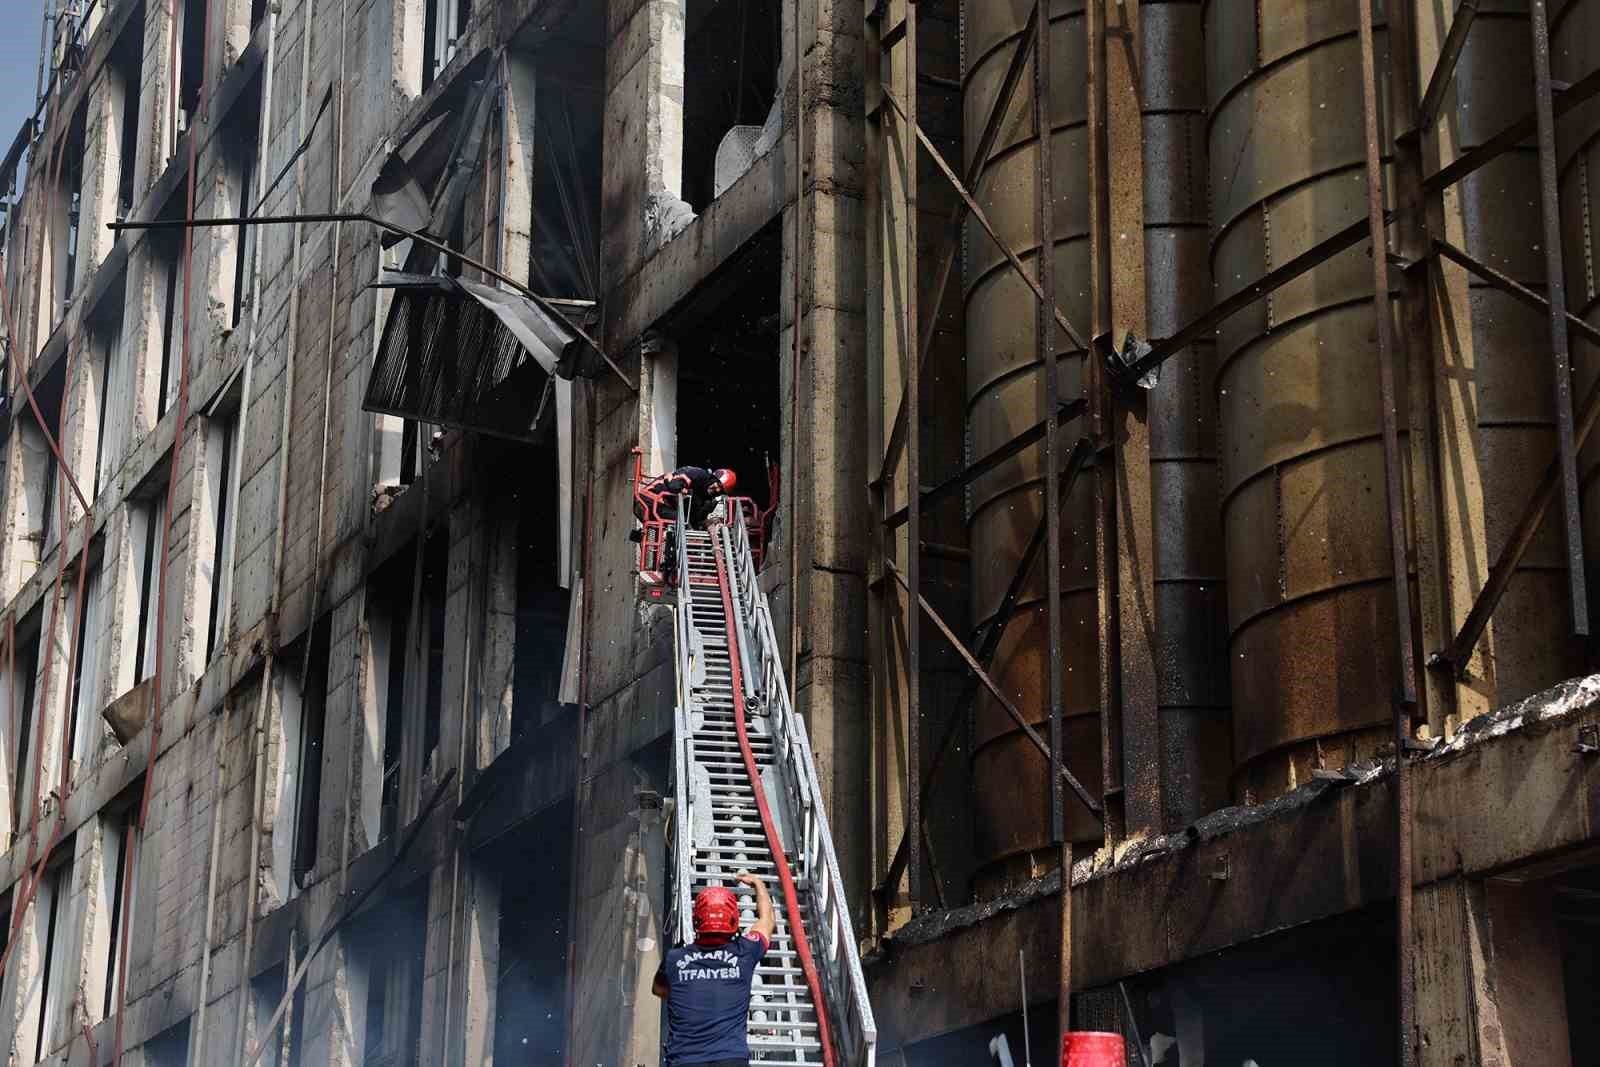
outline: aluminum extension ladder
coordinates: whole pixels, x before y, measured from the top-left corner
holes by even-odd
[[[687,783],[701,801],[709,798],[709,819],[697,819],[689,889],[693,893],[713,884],[736,889],[734,876],[744,869],[764,879],[773,898],[777,924],[770,951],[757,969],[749,1017],[749,1040],[752,1062],[822,1067],[818,1014],[802,973],[777,882],[776,866],[763,828],[737,734],[729,644],[731,639],[712,533],[686,530],[683,536],[687,584],[677,592],[701,640],[703,671],[687,694],[693,726],[690,746],[695,781]],[[748,715],[747,726],[753,756],[764,777],[773,773],[774,743],[766,716]],[[754,894],[739,892],[742,927],[755,922]],[[809,911],[809,883],[797,876],[796,888],[802,914]]]

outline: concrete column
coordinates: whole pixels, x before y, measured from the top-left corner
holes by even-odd
[[[789,615],[797,601],[801,628],[798,708],[808,721],[821,786],[845,882],[858,918],[866,915],[871,880],[869,678],[867,663],[867,560],[871,546],[866,484],[877,471],[863,432],[868,422],[865,182],[866,121],[845,86],[863,79],[863,0],[801,0],[784,8],[784,55],[793,51],[793,19],[799,16],[806,57],[805,160],[806,193],[804,214],[786,209],[781,318],[787,327],[779,337],[784,443],[785,492],[799,499],[784,500],[774,565],[787,573],[792,538],[798,538],[802,574],[775,598],[779,635],[787,636]],[[804,242],[801,363],[795,368],[793,334],[796,224]],[[790,440],[790,396],[799,397],[798,439]],[[785,131],[785,150],[793,154],[793,130]],[[786,104],[785,116],[800,115],[800,108]],[[792,100],[797,85],[791,81],[784,91]],[[800,388],[790,392],[797,372]]]
[[[646,474],[668,473],[677,467],[678,363],[678,347],[675,341],[659,333],[651,332],[645,335],[642,347],[639,402],[639,441],[643,454],[643,467]]]
[[[508,80],[505,122],[507,149],[503,170],[506,216],[501,220],[500,269],[526,283],[533,239],[533,187],[536,162],[537,64],[534,55],[509,49],[505,55]]]
[[[648,992],[662,948],[662,923],[658,909],[664,897],[664,845],[658,813],[649,811],[639,795],[653,786],[641,765],[625,760],[580,786],[579,800],[587,814],[583,822],[584,847],[579,854],[576,908],[572,919],[577,925],[576,986],[568,993],[576,1009],[567,1052],[571,1063],[655,1067],[660,1036],[659,1001]]]
[[[683,0],[626,0],[608,5],[608,65],[604,128],[606,150],[602,183],[603,204],[616,205],[617,218],[607,224],[602,251],[603,261],[633,269],[692,219],[693,211],[681,201],[685,16]]]
[[[364,757],[369,740],[365,727],[362,680],[369,666],[362,655],[361,629],[366,592],[361,588],[332,611],[329,639],[319,820],[321,828],[315,874],[319,879],[333,872],[340,872],[341,883],[350,857],[359,855],[368,845],[361,819],[365,780],[371,773]],[[376,737],[378,759],[381,763],[382,733]]]
[[[1543,1067],[1571,1067],[1561,956],[1549,890],[1540,884],[1456,879],[1419,890],[1416,903],[1417,1061],[1420,1067],[1514,1067],[1521,1064],[1539,1064]]]
[[[121,133],[126,91],[117,78],[111,65],[106,64],[96,73],[87,96],[78,249],[78,278],[86,280],[113,247],[117,236],[103,224],[116,218],[123,150]]]
[[[500,509],[488,508],[485,516],[483,582],[484,639],[478,656],[477,705],[474,734],[469,742],[474,751],[476,768],[487,767],[511,742],[516,654],[517,570],[519,564],[518,523],[515,514],[502,514]]]
[[[0,523],[0,594],[9,603],[36,568],[40,553],[40,541],[30,535],[38,520],[35,501],[29,491],[28,477],[43,448],[42,439],[33,428],[31,417],[19,415],[15,429],[4,446],[4,463],[0,473],[0,483],[8,506]]]
[[[657,1067],[662,1037],[660,1000],[650,991],[665,948],[661,904],[666,898],[666,844],[660,796],[641,792],[638,796],[637,828],[629,840],[624,862],[622,970],[621,981],[628,1041],[618,1062],[633,1067]]]

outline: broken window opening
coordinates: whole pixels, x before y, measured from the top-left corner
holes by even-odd
[[[249,984],[249,1044],[252,1048],[270,1041],[271,1046],[262,1057],[262,1062],[269,1065],[286,1063],[282,1057],[286,1027],[293,1025],[293,1015],[271,1035],[263,1035],[261,1031],[272,1017],[287,990],[287,970],[285,964],[278,964],[252,979]],[[286,1067],[301,1067],[298,1055],[287,1059]]]
[[[137,871],[141,834],[138,822],[138,804],[143,778],[126,790],[116,806],[103,812],[100,817],[102,832],[102,866],[96,911],[109,916],[107,937],[97,940],[93,947],[95,958],[91,974],[104,975],[102,995],[98,998],[100,1013],[95,1022],[115,1015],[120,958],[120,941],[125,923],[131,920],[137,901]]]
[[[603,11],[570,15],[556,42],[546,46],[529,61],[535,73],[534,125],[531,167],[530,277],[540,292],[550,297],[597,301],[602,287],[599,247],[604,103],[605,36]]]
[[[472,0],[426,0],[424,20],[424,49],[423,90],[428,89],[456,55],[460,41],[470,23],[472,11]]]
[[[263,97],[263,77],[258,73],[241,95],[230,113],[225,130],[224,150],[226,154],[229,189],[238,218],[247,218],[253,214],[257,166],[260,147],[260,125]],[[220,278],[231,280],[229,328],[237,328],[249,304],[255,267],[254,252],[259,227],[241,222],[235,229],[228,247],[224,251],[224,263]],[[232,256],[231,268],[225,261]]]
[[[163,416],[177,397],[182,348],[184,230],[180,228],[151,230],[146,236],[150,266],[155,281],[156,317],[160,327],[156,343],[159,347],[159,374],[154,383],[157,419]],[[165,206],[160,216],[162,220],[183,219],[184,207],[176,195]]]
[[[131,216],[137,197],[142,193],[137,180],[137,158],[140,128],[140,112],[144,51],[143,28],[145,24],[144,6],[141,2],[130,17],[127,26],[114,47],[107,68],[111,79],[114,120],[119,136],[117,220],[122,222]]]
[[[83,200],[82,195],[86,132],[86,105],[73,118],[60,159],[60,175],[55,201],[60,215],[55,221],[60,242],[58,249],[60,268],[54,270],[56,289],[54,314],[64,314],[76,294],[79,269],[79,243],[84,224],[96,221],[82,219]],[[52,325],[60,318],[52,317]]]
[[[374,844],[391,836],[399,824],[400,784],[406,700],[408,631],[414,575],[414,545],[375,570],[368,584],[367,609],[375,722],[382,730],[382,766],[366,770],[378,772],[382,786],[375,790],[364,789],[367,800],[365,813],[370,841]],[[377,811],[375,820],[370,810],[374,792]]]
[[[761,512],[773,505],[769,472],[779,460],[785,399],[780,392],[780,230],[775,224],[765,229],[723,269],[701,286],[668,320],[667,330],[677,343],[676,464],[733,469],[737,477],[736,495],[749,497]]]
[[[558,530],[552,516],[554,496],[559,492],[554,461],[546,449],[527,449],[527,460],[518,466],[533,473],[523,480],[517,492],[516,620],[511,739],[514,744],[560,715],[560,692],[564,667],[571,594],[560,586]]]
[[[189,1059],[191,1018],[187,1018],[145,1043],[143,1048],[146,1067],[187,1067]]]
[[[357,961],[367,981],[366,1020],[361,1063],[375,1067],[412,1067],[419,1062],[427,918],[427,897],[425,888],[404,895],[378,911],[379,918],[367,923],[356,935]]]
[[[685,17],[683,110],[682,197],[699,213],[775,142],[781,121],[775,105],[783,53],[782,10],[779,0],[688,0]]]
[[[58,463],[50,447],[50,441],[60,442],[61,395],[65,380],[65,360],[59,360],[33,388],[42,424],[29,404],[18,420],[23,467],[23,489],[19,519],[25,532],[24,537],[38,547],[38,555],[35,564],[43,560],[60,539],[61,491]]]
[[[134,556],[139,575],[138,631],[135,644],[134,685],[141,683],[154,674],[155,646],[158,623],[158,564],[165,527],[166,501],[165,485],[154,490],[145,503],[136,506],[133,522],[137,535]]]
[[[10,673],[10,662],[4,662],[5,672],[0,674],[6,686],[0,693],[0,727],[6,730],[5,773],[10,775],[5,795],[10,804],[10,816],[5,828],[14,839],[31,813],[26,803],[29,798],[30,751],[34,737],[34,693],[38,678],[38,635],[43,608],[35,608],[33,613],[18,625],[16,632],[16,673]]]
[[[319,842],[320,810],[331,628],[331,618],[325,615],[313,629],[305,674],[296,686],[298,693],[298,716],[295,798],[295,825],[291,874],[296,888],[303,889],[309,885],[316,866]]]
[[[78,630],[77,649],[69,691],[69,736],[72,746],[69,761],[83,769],[96,753],[99,742],[106,732],[99,717],[101,679],[100,632],[102,621],[102,568],[98,559],[89,563],[90,569],[84,581],[82,602],[77,606],[76,625]]]
[[[43,995],[39,1007],[35,1060],[39,1061],[54,1048],[59,1036],[56,1032],[71,982],[72,968],[63,951],[69,941],[66,935],[70,915],[71,869],[71,842],[64,842],[56,850],[66,856],[46,874],[44,886],[35,897],[36,929],[41,947],[42,966],[39,990]]]
[[[441,735],[442,724],[449,544],[448,524],[442,524],[425,541],[421,590],[426,633],[420,636],[427,654],[422,662],[426,675],[423,745],[419,767],[423,780],[434,779],[438,776],[434,761]]]
[[[206,422],[206,463],[204,475],[204,502],[211,519],[212,541],[209,572],[202,568],[201,580],[208,595],[208,620],[205,662],[209,662],[226,642],[230,612],[238,485],[236,469],[240,429],[238,387],[236,383],[233,395],[216,404]]]
[[[44,412],[49,436],[30,411],[18,420],[23,468],[23,488],[19,519],[25,532],[23,537],[37,548],[36,558],[31,561],[37,567],[60,537],[55,529],[58,506],[57,464],[47,442],[53,434],[56,421],[51,409],[41,401],[40,408]]]
[[[1549,888],[1562,972],[1562,987],[1567,1024],[1571,1064],[1600,1064],[1600,865],[1590,865],[1561,873],[1549,881]]]
[[[287,1045],[286,1054],[286,1067],[299,1067],[303,1062],[303,1047],[307,1027],[306,982],[301,982],[297,987],[291,1000],[290,1008],[282,1028]],[[273,1010],[277,1009],[274,1003]]]
[[[417,422],[389,414],[374,414],[373,460],[373,484],[375,488],[375,506],[386,507],[387,490],[402,488],[413,483],[423,466],[423,435]],[[374,323],[379,325],[373,332],[372,365],[377,364],[382,342],[382,324],[387,322],[395,291],[378,285],[374,290]],[[389,248],[379,247],[379,280],[384,281],[386,273],[400,271],[407,261],[413,242],[407,239]]]
[[[177,11],[177,25],[173,28],[181,43],[178,74],[177,127],[176,134],[180,135],[192,128],[200,107],[204,73],[206,18],[206,0],[183,0]]]
[[[500,877],[499,972],[495,1001],[494,1064],[565,1062],[565,1007],[568,995],[568,952],[572,866],[572,802],[569,798],[536,815],[523,828],[497,842],[489,854]]]
[[[123,323],[125,286],[120,278],[99,302],[89,324],[90,388],[88,400],[96,424],[94,473],[92,499],[97,499],[101,488],[106,485],[119,463],[126,436],[129,405],[124,400],[127,387],[127,364]]]

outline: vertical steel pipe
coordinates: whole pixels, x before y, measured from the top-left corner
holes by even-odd
[[[918,292],[920,277],[917,183],[920,153],[917,137],[918,109],[918,11],[915,0],[905,0],[901,98],[905,107],[900,145],[905,195],[903,248],[905,267],[902,312],[906,359],[906,454],[908,517],[905,530],[908,592],[905,625],[907,688],[906,804],[909,852],[908,887],[911,906],[914,912],[922,903],[921,820],[921,614],[917,600],[921,590],[921,438]]]
[[[1567,574],[1573,635],[1586,638],[1589,629],[1581,511],[1576,460],[1573,402],[1561,226],[1547,0],[1530,0],[1530,25],[1532,44],[1543,253],[1545,260],[1558,458],[1560,467],[1563,528],[1567,553]]]

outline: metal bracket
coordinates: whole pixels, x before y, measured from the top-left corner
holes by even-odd
[[[1572,750],[1577,754],[1587,756],[1600,755],[1600,724],[1590,723],[1579,726],[1579,739]]]
[[[1109,334],[1099,334],[1093,341],[1100,352],[1110,377],[1115,381],[1126,382],[1132,369],[1155,349],[1149,341],[1139,338],[1131,332],[1126,333],[1119,348],[1112,347]],[[1161,364],[1157,363],[1132,382],[1138,387],[1147,390],[1155,388],[1160,379]]]

